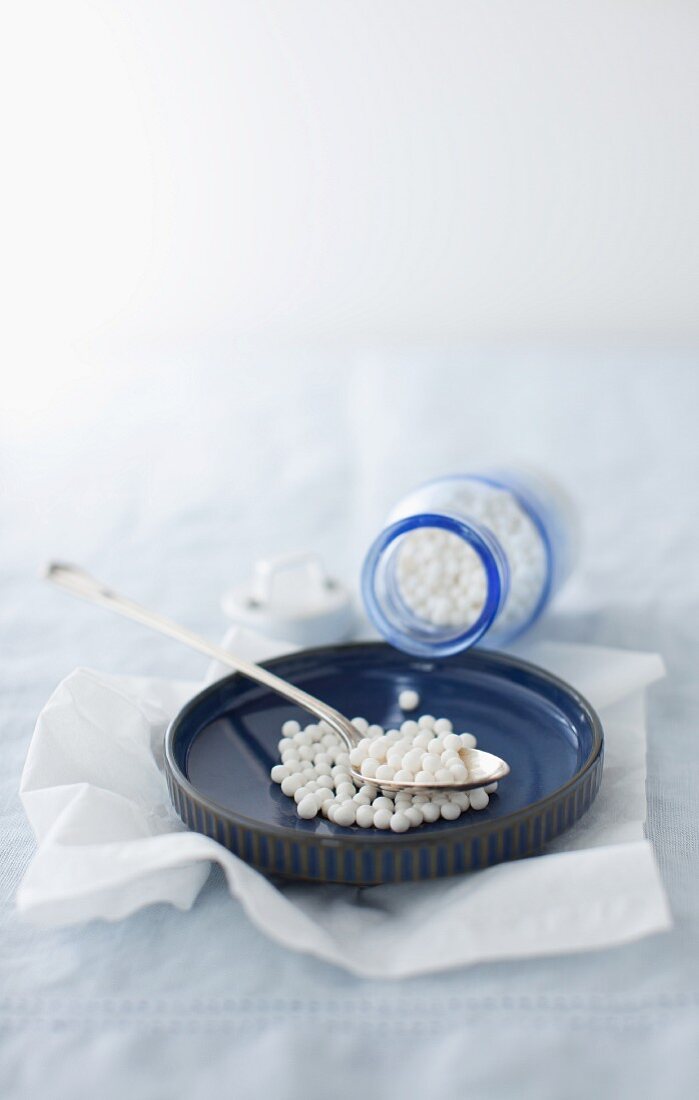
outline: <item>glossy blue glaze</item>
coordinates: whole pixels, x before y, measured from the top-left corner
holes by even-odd
[[[546,840],[568,828],[585,810],[596,794],[601,774],[602,731],[595,713],[577,692],[542,670],[504,655],[476,649],[439,662],[408,656],[380,642],[308,650],[265,663],[277,672],[351,716],[361,714],[387,728],[398,725],[405,717],[396,705],[400,689],[417,688],[421,697],[420,712],[451,717],[457,730],[475,732],[479,746],[507,759],[512,769],[485,811],[463,815],[457,822],[441,821],[406,834],[338,827],[320,817],[308,822],[297,817],[294,805],[269,778],[282,722],[292,717],[304,720],[305,714],[268,691],[235,674],[208,688],[188,704],[169,728],[166,744],[169,785],[179,812],[191,826],[212,836],[264,871],[319,881],[406,881],[455,873],[542,850]]]

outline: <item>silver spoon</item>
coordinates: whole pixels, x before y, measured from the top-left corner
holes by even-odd
[[[350,752],[363,738],[349,720],[332,707],[260,666],[236,656],[180,625],[115,592],[76,566],[51,562],[46,568],[44,578],[74,595],[111,610],[171,637],[212,658],[279,694],[324,722],[339,736]],[[463,753],[469,779],[461,784],[424,784],[369,780],[353,768],[349,768],[353,779],[359,786],[368,782],[386,792],[395,793],[406,790],[416,794],[443,791],[464,791],[485,786],[504,778],[511,771],[505,761],[489,753],[476,749],[468,749]]]

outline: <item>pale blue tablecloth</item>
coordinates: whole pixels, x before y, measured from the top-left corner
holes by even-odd
[[[357,1069],[371,1095],[509,1098],[692,1096],[699,1086],[699,748],[697,742],[698,568],[697,354],[579,350],[356,355],[240,352],[209,347],[206,354],[130,353],[106,365],[110,398],[81,409],[65,405],[4,432],[0,456],[4,498],[1,546],[2,888],[0,987],[0,1094],[9,1097],[229,1096],[342,1097],[355,1093]],[[214,873],[191,913],[156,906],[120,923],[41,933],[17,918],[12,897],[34,846],[15,791],[36,713],[56,683],[78,663],[119,672],[198,677],[205,663],[177,646],[41,587],[36,568],[48,555],[78,560],[118,587],[216,637],[224,628],[218,596],[261,553],[314,546],[348,580],[354,579],[362,547],[398,492],[435,473],[511,456],[546,467],[568,485],[579,501],[586,537],[579,575],[540,635],[661,652],[669,678],[650,693],[648,823],[676,921],[673,932],[613,951],[490,965],[392,984],[360,980],[268,941],[250,925]]]

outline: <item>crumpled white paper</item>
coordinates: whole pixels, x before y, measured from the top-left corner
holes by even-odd
[[[208,837],[185,830],[170,802],[163,771],[162,739],[169,720],[200,685],[108,675],[84,669],[73,672],[57,689],[39,716],[22,777],[21,798],[39,845],[16,898],[21,911],[43,925],[66,925],[97,918],[117,920],[152,902],[166,901],[186,910],[194,903],[214,861],[223,867],[230,891],[260,930],[288,948],[312,954],[362,976],[398,978],[489,960],[581,951],[624,943],[670,927],[671,916],[650,845],[643,835],[645,812],[645,687],[663,675],[663,661],[656,655],[545,642],[524,651],[524,655],[574,683],[599,711],[605,728],[606,754],[602,789],[589,813],[542,856],[442,881],[366,888],[273,883]],[[287,648],[234,629],[226,640],[238,654],[261,660]]]

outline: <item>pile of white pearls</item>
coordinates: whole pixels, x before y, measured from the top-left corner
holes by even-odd
[[[349,754],[326,723],[308,724],[303,730],[296,720],[285,721],[278,747],[282,761],[271,769],[271,779],[281,785],[282,793],[294,799],[299,817],[309,819],[321,814],[335,824],[348,827],[387,829],[400,832],[442,819],[453,821],[468,809],[481,810],[488,805],[490,793],[497,789],[497,784],[469,791],[382,794],[377,784],[381,779],[429,784],[465,783],[468,773],[462,756],[463,750],[476,746],[476,738],[470,733],[455,734],[448,719],[424,715],[416,721],[406,721],[397,729],[385,730],[361,717],[352,719],[352,724],[364,736],[358,746]],[[360,770],[367,782],[357,790],[350,774],[350,767]]]
[[[415,615],[437,626],[452,626],[467,629],[477,621],[485,604],[487,592],[486,574],[481,558],[472,547],[456,534],[440,528],[424,527],[406,534],[401,543],[396,565],[397,580],[403,600]],[[465,484],[461,481],[451,489],[449,497],[440,501],[440,507],[478,522],[491,530],[502,546],[508,561],[510,580],[509,594],[497,620],[498,629],[507,629],[525,619],[534,609],[541,595],[546,578],[546,548],[538,530],[512,493],[479,483]]]
[[[484,607],[487,592],[485,568],[480,557],[473,548],[455,533],[439,528],[425,528],[411,532],[402,540],[397,561],[397,578],[402,598],[411,611],[419,617],[439,626],[462,626],[467,629],[477,621]]]
[[[424,715],[416,721],[405,721],[400,728],[385,732],[381,727],[373,726],[359,730],[366,735],[349,754],[349,763],[369,781],[423,784],[427,786],[437,784],[462,784],[468,780],[468,771],[462,754],[464,750],[475,747],[476,739],[471,733],[454,734],[451,721],[445,718],[436,719],[430,715]]]

